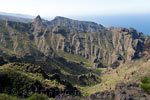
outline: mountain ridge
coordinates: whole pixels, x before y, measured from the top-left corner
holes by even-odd
[[[79,27],[74,26],[74,23],[72,24],[74,27],[70,29],[71,26],[66,26],[59,23],[64,21],[64,19],[57,24],[57,20],[56,23],[55,20],[50,23],[55,23],[54,26],[52,27],[43,22],[40,16],[38,16],[31,22],[33,23],[28,23],[26,24],[20,23],[20,27],[17,22],[11,23],[15,25],[11,27],[11,24],[7,24],[15,31],[18,27],[20,33],[20,29],[24,29],[22,27],[26,26],[25,34],[22,34],[18,33],[18,35],[23,35],[30,41],[32,41],[33,45],[37,45],[35,47],[41,52],[46,55],[57,55],[57,52],[63,51],[64,52],[81,56],[87,59],[97,67],[102,67],[99,65],[104,65],[109,66],[114,63],[119,61],[121,63],[125,61],[131,60],[133,58],[138,58],[140,52],[141,52],[145,42],[149,37],[140,32],[137,32],[135,29],[131,28],[130,29],[124,28],[101,28],[95,29],[95,31],[90,31],[85,28]],[[121,59],[123,60],[118,60],[119,57],[123,58]],[[92,28],[90,30],[94,27],[90,26],[88,26]],[[81,21],[81,25],[82,27],[82,22]],[[6,29],[7,31],[7,27],[6,25]],[[10,23],[12,22],[7,22]],[[32,37],[33,39],[30,38]],[[112,59],[113,56],[113,61]]]
[[[140,79],[142,76],[139,74],[144,70],[138,71],[142,67],[141,62],[147,64],[146,68],[148,69],[149,63],[145,63],[150,57],[145,55],[149,54],[149,41],[150,37],[145,35],[133,28],[128,29],[120,27],[121,28],[108,28],[98,24],[91,22],[78,21],[62,17],[58,17],[51,21],[44,21],[39,15],[31,22],[27,23],[10,21],[4,20],[0,20],[0,60],[1,64],[0,68],[5,69],[1,71],[13,70],[13,75],[23,75],[23,77],[29,74],[29,78],[37,75],[39,76],[34,78],[38,81],[48,83],[43,85],[48,85],[54,79],[54,83],[58,83],[56,81],[61,81],[61,84],[65,84],[67,89],[74,92],[79,89],[79,93],[81,91],[82,96],[86,97],[91,93],[95,93],[94,90],[108,88],[107,83],[111,85],[113,90],[117,82],[130,81],[125,76],[125,79],[121,69],[129,71],[130,76],[139,75]],[[65,95],[57,94],[52,97],[60,99],[59,95],[63,97],[67,96]],[[130,67],[137,62],[139,63],[140,67]],[[115,92],[109,92],[105,91],[101,94],[110,94]],[[1,77],[8,78],[6,74],[10,75],[6,72],[4,76],[2,73]],[[41,77],[50,77],[47,80],[43,79],[41,81]],[[52,84],[58,89],[58,84]],[[108,75],[112,75],[110,80]],[[69,96],[72,96],[72,92],[70,92]],[[135,90],[140,88],[139,87],[135,87]],[[131,72],[136,70],[139,72]],[[12,79],[11,74],[9,79]],[[90,89],[90,91],[84,91]],[[146,60],[143,61],[144,57]],[[126,71],[125,74],[128,74]],[[49,91],[54,88],[51,88]],[[147,75],[147,73],[143,75]],[[131,80],[135,78],[133,77]],[[42,84],[36,84],[41,85]]]

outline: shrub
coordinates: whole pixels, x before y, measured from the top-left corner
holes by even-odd
[[[20,99],[16,97],[10,96],[6,94],[0,94],[0,100],[23,100],[21,99]]]
[[[42,94],[33,94],[30,98],[24,99],[19,98],[12,96],[10,96],[6,94],[0,94],[0,100],[47,100],[46,96]],[[55,99],[51,99],[49,100],[53,100]]]
[[[56,100],[52,98],[51,98],[48,100]]]
[[[150,83],[150,78],[148,77],[144,77],[141,81],[143,84],[146,83]]]
[[[150,77],[145,77],[140,81],[142,82],[141,87],[143,89],[145,89],[143,90],[149,94],[150,94]]]
[[[42,94],[34,94],[28,99],[26,100],[46,100],[46,96]]]
[[[146,84],[142,84],[141,87],[142,88],[148,93],[150,93],[150,84],[148,83],[144,83]]]

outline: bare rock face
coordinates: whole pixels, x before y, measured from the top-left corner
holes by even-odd
[[[92,63],[94,68],[111,66],[112,64],[116,65],[113,67],[116,68],[119,64],[124,63],[133,59],[136,59],[140,57],[139,55],[143,50],[144,44],[148,37],[139,32],[132,28],[128,29],[124,28],[106,28],[102,26],[92,22],[86,22],[68,19],[68,18],[61,17],[57,17],[48,24],[42,21],[41,17],[37,16],[33,21],[32,23],[24,24],[26,23],[7,22],[3,22],[5,21],[0,22],[2,25],[0,28],[0,39],[1,49],[5,51],[11,51],[10,54],[21,55],[28,54],[33,55],[37,55],[38,57],[39,52],[43,54],[45,56],[52,56],[52,57],[57,55],[57,52],[63,52],[78,55],[83,57],[87,59]],[[119,63],[114,63],[117,62]]]
[[[33,25],[35,29],[37,29],[43,25],[43,23],[41,17],[38,15],[32,22]]]
[[[142,57],[148,60],[150,59],[150,39],[149,39],[145,42],[142,53],[141,52],[140,57]]]
[[[105,29],[101,30],[98,32],[88,33],[84,33],[76,31],[70,32],[67,36],[63,36],[60,34],[56,34],[52,33],[55,38],[57,37],[57,41],[52,41],[52,45],[55,44],[57,45],[54,49],[63,51],[69,53],[76,54],[84,57],[88,59],[91,59],[91,62],[98,66],[98,63],[102,62],[103,63],[107,65],[110,65],[118,61],[123,61],[121,62],[129,61],[133,59],[138,58],[140,52],[141,52],[145,42],[146,38],[143,34],[136,31],[133,31],[133,29],[115,28],[111,29]],[[55,40],[52,38],[51,36],[51,40]]]
[[[58,17],[54,17],[56,18],[50,22],[49,26],[52,27],[59,26],[63,26],[70,29],[75,29],[87,32],[91,32],[100,31],[98,30],[105,28],[101,25],[96,24],[98,23],[83,21],[73,20],[68,18],[57,16]]]

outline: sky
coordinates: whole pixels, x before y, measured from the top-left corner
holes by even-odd
[[[133,14],[133,13],[137,14],[137,13],[141,14],[146,13],[150,13],[150,0],[0,0],[0,12],[19,13],[23,14],[27,14],[37,16],[35,15],[40,15],[44,17],[53,16],[79,16],[98,15],[107,15],[112,14],[110,15],[117,14]]]
[[[150,0],[0,0],[0,12],[14,13],[31,15],[35,17],[35,16],[39,15],[43,18],[49,19],[53,19],[56,16],[62,16],[80,20],[92,21],[96,22],[105,26],[124,27],[128,27],[126,28],[132,27],[136,28],[138,30],[147,34],[150,34],[150,28],[149,30],[150,22],[149,20],[150,16]]]

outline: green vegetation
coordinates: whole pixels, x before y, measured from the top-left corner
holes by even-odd
[[[131,62],[126,62],[126,63],[121,65],[116,69],[112,70],[111,68],[109,69],[105,68],[101,68],[95,69],[94,73],[99,73],[101,78],[101,82],[95,85],[82,87],[80,86],[78,87],[81,91],[84,96],[89,96],[90,94],[94,94],[94,93],[103,91],[108,90],[114,90],[116,85],[116,84],[124,82],[123,83],[133,82],[135,80],[138,82],[140,82],[142,77],[149,75],[150,69],[150,62],[147,62],[147,61],[143,59],[138,59],[140,60],[136,60]],[[147,84],[146,87],[149,87]],[[101,71],[101,75],[100,73]]]
[[[58,20],[51,21],[52,26],[47,24],[42,22],[41,18],[38,16],[39,19],[35,20],[31,23],[25,23],[4,21],[0,21],[0,66],[0,75],[0,85],[2,89],[0,87],[0,93],[7,93],[0,95],[2,99],[18,100],[22,97],[28,98],[22,100],[43,100],[47,99],[46,96],[50,97],[54,97],[59,94],[55,94],[55,90],[59,90],[62,89],[65,93],[68,89],[71,96],[78,88],[81,92],[83,97],[86,97],[96,92],[107,90],[113,90],[118,82],[129,82],[135,80],[139,81],[141,77],[146,76],[150,70],[149,66],[150,62],[146,62],[142,60],[132,61],[131,60],[134,55],[142,51],[140,50],[135,50],[140,48],[139,46],[143,47],[143,45],[147,37],[136,31],[131,34],[127,28],[126,33],[121,31],[125,29],[115,28],[104,28],[101,26],[90,22],[86,23],[78,21],[74,21],[69,19],[62,20],[63,23],[59,23],[62,19]],[[141,86],[146,92],[150,93],[150,78],[146,78],[142,79],[142,84]],[[34,94],[40,92],[41,90],[45,90],[54,94],[48,95]],[[145,48],[149,49],[149,44]],[[69,24],[64,21],[69,21]],[[65,25],[68,27],[62,26],[60,25]],[[120,55],[121,59],[118,59]],[[35,92],[36,88],[38,90]],[[48,100],[53,100],[52,98]]]
[[[32,95],[34,96],[30,99],[28,100],[35,100],[33,99],[37,96],[32,94],[36,93],[40,93],[44,90],[53,92],[59,88],[64,88],[64,85],[60,84],[59,82],[54,79],[54,80],[47,79],[49,76],[46,75],[39,66],[32,65],[28,64],[18,63],[12,63],[8,64],[5,64],[7,65],[0,66],[0,88],[1,86],[0,91],[1,93],[5,93],[13,95],[19,97],[30,97]],[[54,94],[50,94],[52,95],[47,95],[50,97],[54,96]],[[42,100],[42,97],[41,99],[38,100]],[[45,89],[48,88],[47,90]]]
[[[26,100],[46,100],[46,96],[41,94],[36,94],[32,95],[29,99]]]
[[[143,89],[148,93],[150,94],[150,77],[146,77],[148,76],[144,77],[141,81],[142,82],[141,87]]]
[[[17,63],[10,63],[5,65],[4,64],[1,68],[0,66],[0,72],[2,73],[4,73],[8,74],[8,77],[15,78],[14,83],[16,80],[16,84],[18,81],[18,85],[19,83],[22,84],[28,84],[32,85],[33,82],[37,80],[41,83],[44,84],[49,84],[54,87],[63,88],[64,86],[60,84],[55,80],[49,80],[44,78],[45,73],[41,71],[43,70],[39,67],[41,66],[31,65],[32,64]]]
[[[59,55],[59,56],[64,58],[68,61],[79,63],[83,63],[84,66],[87,67],[91,68],[92,66],[92,65],[89,60],[84,58],[84,57],[74,54],[65,53],[65,52],[60,51],[56,53]]]
[[[30,97],[26,99],[20,98],[13,96],[12,96],[5,94],[0,94],[0,100],[47,100],[47,97],[45,95],[41,94],[34,94]],[[55,100],[53,99],[48,99],[51,100]]]

